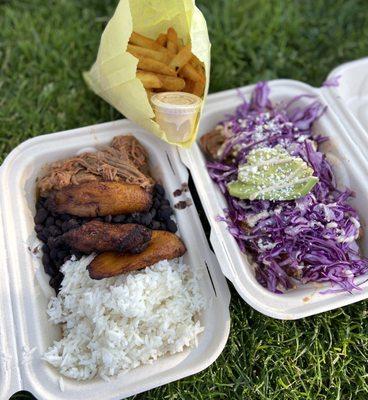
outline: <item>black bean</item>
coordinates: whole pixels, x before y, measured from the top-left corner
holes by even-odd
[[[177,231],[177,227],[176,223],[172,220],[167,220],[166,223],[166,229],[170,232],[175,233]]]
[[[60,236],[56,237],[49,237],[47,241],[47,243],[50,249],[52,249],[62,246],[64,242],[63,243],[63,238]]]
[[[160,222],[159,230],[166,230],[166,226],[165,222],[161,221],[163,222]]]
[[[51,236],[56,236],[61,235],[62,232],[60,228],[55,225],[53,225],[49,227],[48,230]]]
[[[60,272],[58,272],[55,276],[51,278],[49,282],[50,286],[54,288],[56,291],[57,292],[59,291],[61,283],[63,278],[63,274]]]
[[[36,233],[42,232],[43,228],[44,228],[43,225],[39,224],[37,224],[36,226],[35,224],[35,229]]]
[[[109,215],[104,218],[104,222],[109,223],[111,223],[112,219],[112,217],[113,216]]]
[[[38,209],[43,207],[45,203],[45,201],[46,199],[42,197],[39,197],[39,198],[36,203],[36,207],[37,211]]]
[[[161,203],[161,201],[160,200],[156,198],[156,199],[153,200],[152,208],[156,209],[160,207]]]
[[[42,232],[44,231],[40,232],[37,233],[37,238],[42,241],[45,242],[47,241],[47,236],[44,236],[46,235]]]
[[[180,209],[181,210],[186,208],[187,206],[187,205],[186,201],[178,201],[180,202],[176,203],[174,207],[177,209]]]
[[[56,259],[55,258],[54,263],[57,268],[60,268],[64,263],[63,259]]]
[[[53,265],[49,263],[50,264],[44,264],[44,269],[47,274],[52,277],[55,277],[57,275],[58,271]]]
[[[55,220],[53,217],[49,216],[46,220],[45,222],[45,226],[47,227],[51,227],[53,224],[54,226]]]
[[[70,219],[70,220],[63,222],[61,228],[64,233],[79,226],[78,222],[74,219]]]
[[[64,245],[64,241],[62,237],[60,236],[58,237],[56,237],[55,240],[55,246],[58,247],[62,246]]]
[[[158,184],[156,184],[155,187],[156,192],[160,195],[163,196],[165,195],[165,190],[162,185]]]
[[[57,238],[53,237],[49,237],[47,241],[48,247],[51,249],[55,247],[56,242]]]
[[[169,218],[172,213],[172,211],[170,207],[164,207],[160,209],[159,208],[157,215],[160,220],[166,219]]]
[[[61,213],[60,218],[62,221],[66,221],[70,219],[70,218],[69,214],[62,214]]]
[[[79,220],[77,220],[73,218],[73,220],[72,218],[69,222],[69,225],[71,228],[72,229],[76,228],[80,226],[80,223],[77,221]]]
[[[170,206],[170,204],[169,200],[165,199],[164,198],[161,202],[161,206],[165,205]]]
[[[141,216],[141,223],[146,226],[147,226],[151,223],[152,219],[152,217],[151,213],[146,213]]]
[[[49,246],[46,244],[45,243],[42,247],[42,251],[45,253],[49,253],[50,251]]]
[[[116,223],[120,223],[125,222],[126,218],[126,216],[124,215],[117,215],[112,218],[112,222]]]
[[[50,263],[50,256],[48,254],[44,253],[42,257],[42,262],[45,266],[46,265]]]
[[[149,213],[150,213],[150,214],[153,220],[154,216],[155,217],[157,212],[156,209],[154,209],[152,208]]]
[[[159,221],[154,221],[151,223],[152,229],[156,230],[159,229],[160,229],[161,224],[160,223]]]
[[[50,257],[52,260],[56,260],[58,257],[58,250],[54,248],[53,247],[50,251]]]
[[[35,224],[40,224],[44,222],[48,215],[48,211],[47,210],[43,208],[39,208],[37,211],[35,216],[34,219]]]
[[[64,261],[64,258],[70,255],[70,252],[66,250],[61,250],[57,252],[57,256],[59,259],[63,259]]]
[[[55,225],[59,227],[61,227],[63,223],[64,222],[60,219],[56,219],[55,221]]]

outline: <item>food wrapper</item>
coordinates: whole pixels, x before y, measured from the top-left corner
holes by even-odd
[[[191,43],[192,51],[205,65],[206,81],[204,100],[208,91],[210,64],[210,45],[206,22],[202,14],[195,5],[194,0],[121,0],[118,5],[113,16],[107,25],[102,35],[96,61],[89,72],[84,73],[84,77],[89,87],[97,94],[123,114],[127,118],[166,141],[184,148],[190,147],[195,140],[203,104],[197,118],[193,132],[189,140],[178,143],[169,141],[165,133],[154,120],[155,116],[143,85],[136,76],[138,59],[126,51],[128,41],[133,30],[138,33],[154,39],[161,33],[165,33],[170,26],[174,27],[184,44]]]

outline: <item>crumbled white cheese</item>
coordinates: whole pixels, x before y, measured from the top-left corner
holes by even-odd
[[[260,220],[265,218],[269,216],[269,213],[265,210],[257,214],[250,215],[246,217],[247,224],[251,227],[254,227]]]

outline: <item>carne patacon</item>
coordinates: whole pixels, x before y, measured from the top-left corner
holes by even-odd
[[[59,190],[56,190],[51,193],[46,202],[46,206],[50,211],[61,214],[65,213],[81,217],[93,217],[123,214],[129,214],[137,212],[144,212],[150,209],[152,202],[152,195],[147,191],[138,185],[128,184],[120,182],[108,182],[90,181],[76,185],[66,186]]]
[[[149,174],[148,155],[145,149],[135,137],[130,135],[114,137],[110,146],[105,146],[101,150],[94,152],[87,152],[77,156],[53,163],[48,168],[46,175],[39,180],[37,185],[41,196],[46,197],[54,190],[59,190],[70,185],[79,185],[84,183],[94,181],[101,182],[118,182],[134,184],[148,190],[152,188],[154,181]]]
[[[114,251],[126,253],[137,253],[143,251],[148,245],[151,238],[151,230],[139,224],[115,224],[102,222],[97,220],[93,220],[82,225],[63,234],[62,238],[64,242],[74,250],[89,254],[93,252],[99,252]]]
[[[179,237],[167,231],[153,231],[151,240],[147,248],[139,254],[123,254],[116,252],[106,252],[96,256],[88,268],[90,277],[93,279],[101,279],[118,275],[124,273],[145,268],[154,264],[162,260],[170,260],[182,256],[186,250],[185,246]]]

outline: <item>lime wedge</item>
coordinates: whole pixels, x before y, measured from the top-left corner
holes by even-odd
[[[228,184],[229,193],[233,196],[242,199],[256,200],[254,199],[275,201],[280,200],[293,200],[304,196],[309,193],[314,186],[319,181],[317,177],[313,176],[313,169],[300,157],[291,156],[285,149],[280,146],[272,148],[261,148],[252,150],[249,154],[247,163],[239,166],[238,171],[238,180]]]

